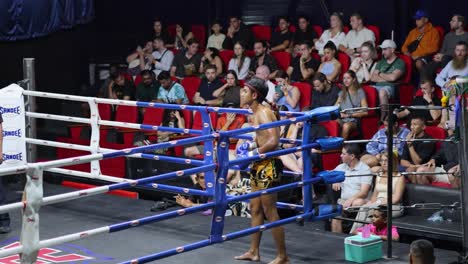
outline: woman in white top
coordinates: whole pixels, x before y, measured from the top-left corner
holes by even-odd
[[[225,39],[225,33],[224,35],[221,31],[222,29],[221,22],[219,21],[214,21],[211,28],[212,32],[212,33],[209,37],[207,43],[207,48],[215,48],[218,50],[222,50],[222,45]]]
[[[387,168],[389,160],[387,153],[382,153],[380,161],[381,169],[376,179],[375,184],[374,190],[370,200],[364,201],[367,202],[364,206],[362,206],[359,212],[356,217],[356,220],[364,221],[367,220],[370,211],[369,208],[377,207],[380,205],[388,205],[387,202],[388,193],[387,190],[387,183],[388,177]],[[398,156],[393,153],[393,160],[392,158],[393,166],[392,191],[392,217],[398,217],[403,215],[403,209],[401,206],[402,201],[405,187],[405,180],[403,176],[398,172]],[[352,228],[350,233],[352,233],[358,228],[363,225],[355,222]]]
[[[377,56],[376,50],[374,46],[371,42],[365,42],[361,45],[361,49],[360,56],[355,57],[351,64],[350,69],[355,72],[359,83],[365,83],[369,82],[373,72],[377,64],[375,60]]]
[[[342,13],[335,12],[330,15],[330,28],[324,31],[320,37],[315,43],[315,49],[319,52],[320,56],[324,54],[323,49],[327,42],[332,41],[335,45],[337,47],[344,42],[345,38],[345,34],[343,31],[343,21],[342,17],[343,17]]]
[[[237,75],[239,80],[244,80],[248,75],[250,63],[250,58],[246,56],[245,51],[245,46],[239,42],[236,42],[234,46],[234,57],[230,60],[228,68],[229,70],[233,70],[235,71]]]

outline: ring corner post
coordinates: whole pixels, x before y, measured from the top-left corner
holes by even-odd
[[[23,58],[23,79],[27,79],[28,81],[25,88],[29,91],[36,91],[35,68],[35,58]],[[36,124],[36,118],[26,117],[26,129],[27,137],[32,138],[37,138],[36,131],[37,131]],[[36,145],[32,144],[27,144],[27,158],[28,162],[37,162],[37,149]],[[27,96],[27,100],[25,105],[26,111],[31,112],[37,112],[36,105],[36,100],[35,96]]]

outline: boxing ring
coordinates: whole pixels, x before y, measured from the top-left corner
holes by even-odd
[[[145,263],[245,236],[296,221],[314,221],[331,218],[341,214],[341,205],[313,205],[311,185],[318,183],[332,184],[344,180],[344,172],[321,172],[313,176],[310,163],[304,161],[302,180],[272,188],[239,196],[230,196],[226,194],[226,177],[229,169],[238,169],[240,164],[301,151],[305,160],[309,160],[310,149],[315,148],[323,151],[340,148],[343,141],[340,137],[319,139],[314,142],[309,142],[309,126],[304,124],[302,140],[279,139],[280,141],[296,145],[296,147],[278,150],[249,157],[230,160],[228,155],[230,138],[253,139],[242,134],[299,122],[310,124],[335,119],[340,115],[337,107],[326,107],[303,113],[281,112],[287,119],[252,127],[226,131],[214,132],[210,124],[210,113],[221,113],[252,114],[250,110],[223,108],[165,104],[95,98],[31,91],[23,90],[23,96],[48,98],[89,103],[91,114],[90,119],[33,112],[26,112],[26,117],[47,119],[86,124],[91,126],[91,137],[90,146],[77,145],[31,138],[26,138],[26,142],[31,144],[82,150],[91,152],[91,154],[78,157],[42,162],[30,163],[13,167],[0,169],[0,176],[26,172],[27,179],[22,202],[0,206],[0,213],[21,209],[23,213],[20,245],[0,250],[0,258],[20,253],[21,263],[35,263],[38,251],[43,248],[92,237],[101,234],[112,233],[194,213],[210,209],[214,209],[208,238],[197,242],[160,252],[135,258],[123,263]],[[101,194],[115,190],[127,189],[135,186],[146,186],[161,191],[189,195],[197,195],[211,197],[211,201],[200,205],[118,223],[42,240],[39,235],[40,207]],[[282,191],[301,187],[305,198],[303,205],[277,203],[278,207],[298,211],[297,215],[266,224],[224,234],[224,221],[226,209],[228,204]],[[185,129],[101,120],[99,116],[97,104],[110,104],[118,106],[151,107],[179,110],[186,110],[200,112],[204,126],[201,130]],[[99,160],[124,156],[165,161],[169,162],[194,165],[195,167],[134,180],[124,179],[100,174]],[[99,147],[99,126],[108,126],[195,135],[189,138],[119,150],[103,149]],[[110,184],[89,189],[43,197],[43,171],[108,181]],[[198,160],[143,153],[152,150],[186,145],[204,142],[204,160]],[[206,191],[157,183],[163,180],[184,177],[205,171]],[[91,173],[66,170],[58,167],[85,163],[91,163]],[[13,85],[5,89],[22,89]],[[216,158],[213,141],[217,141]]]

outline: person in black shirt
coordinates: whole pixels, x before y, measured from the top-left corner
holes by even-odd
[[[183,79],[185,77],[197,75],[199,73],[202,55],[198,53],[199,46],[199,42],[195,39],[190,39],[187,43],[188,47],[186,51],[177,53],[173,61],[170,74],[175,77],[179,79]]]
[[[186,208],[195,206],[206,203],[209,201],[209,197],[207,196],[191,195],[191,196],[187,198],[179,194],[174,198],[176,199],[176,203]],[[201,172],[196,175],[196,180],[195,189],[204,190],[206,190],[205,173]]]
[[[227,107],[228,105],[232,105],[236,108],[240,108],[240,87],[239,80],[238,80],[236,72],[233,70],[228,70],[225,77],[226,83],[222,86],[213,92],[213,96],[218,98],[222,98],[222,105],[223,107]]]
[[[123,74],[119,72],[118,72],[111,76],[112,80],[109,85],[109,91],[110,97],[111,99],[128,100],[132,100],[134,97],[135,90],[136,90],[134,85],[133,82],[125,78]]]
[[[294,34],[294,36],[291,45],[292,49],[298,52],[293,52],[295,53],[299,52],[299,45],[304,42],[306,41],[312,43],[318,39],[317,33],[315,31],[310,24],[309,19],[305,16],[299,16],[298,21],[298,28]]]
[[[323,73],[316,73],[312,81],[313,88],[312,97],[311,110],[319,107],[330,106],[334,105],[341,89],[333,83],[329,82],[326,77]]]
[[[293,36],[291,32],[289,30],[290,23],[288,18],[286,17],[280,17],[278,21],[278,23],[279,31],[274,31],[271,38],[270,43],[270,51],[284,51],[289,48],[289,46]]]
[[[268,67],[270,71],[269,79],[274,79],[276,75],[278,68],[277,63],[274,57],[273,57],[267,53],[267,45],[266,41],[260,40],[259,40],[254,43],[254,48],[255,56],[251,61],[249,68],[249,76],[254,76],[257,68],[262,65],[264,65]]]
[[[156,18],[153,23],[153,38],[151,39],[160,38],[164,40],[164,43],[168,43],[173,42],[173,41],[166,29],[163,26],[162,20],[158,18]],[[169,48],[169,45],[166,45],[167,48]],[[173,45],[170,46],[173,47]]]
[[[316,73],[320,63],[311,56],[312,48],[312,44],[309,42],[305,42],[300,45],[301,56],[294,58],[290,66],[288,67],[287,72],[290,77],[291,82],[304,81],[308,80]]]
[[[235,43],[240,42],[244,43],[247,50],[252,49],[253,40],[255,39],[253,34],[247,26],[243,24],[241,19],[236,16],[229,17],[230,25],[227,32],[226,37],[223,43],[223,49],[233,50]]]
[[[205,69],[205,77],[200,84],[198,90],[195,94],[193,98],[193,103],[198,104],[212,106],[219,106],[222,101],[222,97],[216,97],[212,94],[224,84],[216,77],[216,65],[208,65]]]
[[[435,88],[432,80],[423,79],[420,83],[420,87],[423,95],[421,96],[417,96],[413,99],[412,106],[441,106],[441,102],[439,98],[434,95]],[[442,111],[440,110],[427,110],[405,109],[396,115],[399,118],[403,118],[409,116],[411,117],[416,116],[420,116],[424,118],[427,123],[432,123],[437,120],[441,117]]]
[[[0,234],[8,233],[11,231],[10,224],[10,217],[8,212],[0,214]],[[2,127],[3,121],[2,114],[0,111],[0,166],[3,162],[3,125]],[[0,180],[0,205],[1,205],[5,204],[6,200],[6,193],[3,186],[3,181],[1,177]]]

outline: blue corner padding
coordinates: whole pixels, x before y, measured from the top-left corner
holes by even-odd
[[[317,172],[316,176],[322,178],[323,182],[327,184],[330,184],[342,182],[345,180],[345,172],[341,171],[322,171],[318,173]]]
[[[315,142],[319,144],[321,148],[322,151],[326,151],[330,150],[339,149],[342,147],[343,143],[343,138],[339,137],[325,137],[323,138],[317,138]]]
[[[336,213],[338,213],[342,211],[342,206],[338,204],[321,204],[315,209],[316,211],[316,216],[322,216],[331,214]]]
[[[339,109],[338,106],[325,106],[327,107],[322,107],[316,108],[308,112],[307,111],[307,115],[311,116],[311,121],[314,122],[318,122],[316,123],[337,119],[340,115]]]

